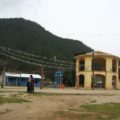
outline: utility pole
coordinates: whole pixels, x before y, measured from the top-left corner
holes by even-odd
[[[95,69],[94,66],[95,68],[94,63],[95,55],[93,50],[93,54],[92,67],[93,74],[92,79],[92,89],[94,89],[94,73]]]
[[[4,65],[3,71],[1,84],[1,88],[4,88],[4,84],[5,72],[5,67]]]
[[[42,65],[41,72],[41,82],[40,89],[43,89],[43,82],[44,72],[43,67]]]

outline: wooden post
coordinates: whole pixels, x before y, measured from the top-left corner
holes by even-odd
[[[43,89],[43,80],[44,74],[43,67],[42,65],[41,72],[41,82],[40,89]]]
[[[1,88],[4,88],[4,84],[5,72],[5,67],[4,65],[2,77]]]
[[[92,62],[93,60],[92,65],[92,69],[93,73],[92,80],[92,89],[94,89],[94,79],[95,75],[94,77],[95,66],[94,63],[95,59],[95,55],[93,50],[93,58]]]

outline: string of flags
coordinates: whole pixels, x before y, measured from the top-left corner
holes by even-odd
[[[75,67],[75,63],[68,61],[57,59],[57,57],[55,56],[52,57],[40,56],[30,53],[29,53],[22,51],[9,48],[8,48],[1,46],[0,47],[0,54],[9,58],[19,61],[29,64],[30,64],[42,67],[51,68],[59,68],[70,69],[74,69]]]

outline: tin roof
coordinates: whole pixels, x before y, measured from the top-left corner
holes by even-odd
[[[15,73],[5,72],[5,76],[14,77],[20,77],[29,78],[31,74],[33,76],[33,78],[39,78],[40,80],[41,76],[38,74],[32,74],[19,73]]]
[[[95,51],[91,52],[84,54],[76,56],[75,55],[75,59],[79,58],[80,57],[91,56],[95,55],[96,56],[101,56],[112,57],[116,58],[120,60],[120,57],[107,53],[100,51]]]

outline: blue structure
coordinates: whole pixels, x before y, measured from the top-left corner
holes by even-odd
[[[33,77],[35,80],[34,86],[37,87],[39,87],[41,83],[41,76],[37,74],[21,74],[9,73],[5,73],[4,81],[4,85],[9,86],[27,86],[27,83],[30,75],[33,75]]]
[[[59,70],[55,72],[54,77],[55,81],[54,82],[55,87],[59,87],[59,85],[63,84],[63,72],[60,70]]]

